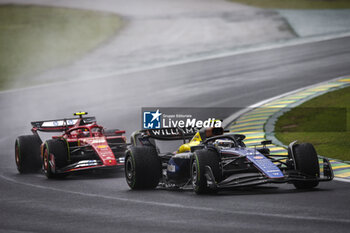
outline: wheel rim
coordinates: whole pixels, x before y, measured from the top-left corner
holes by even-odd
[[[130,182],[131,182],[134,176],[134,166],[133,162],[131,158],[131,156],[128,156],[126,163],[125,169],[126,177],[129,183]]]
[[[48,152],[49,151],[45,150],[44,155],[44,170],[47,174],[49,165],[48,162]]]
[[[194,188],[197,184],[197,177],[198,173],[197,170],[196,161],[194,161],[192,165],[192,178],[191,176],[192,181],[192,185]]]

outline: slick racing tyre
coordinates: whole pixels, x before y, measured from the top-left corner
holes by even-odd
[[[43,169],[45,174],[49,179],[56,178],[62,178],[66,176],[66,174],[58,173],[56,171],[68,165],[68,149],[65,141],[64,140],[56,139],[46,140],[44,147],[43,160]]]
[[[21,173],[38,172],[41,168],[40,147],[41,143],[39,137],[34,135],[26,135],[24,136],[20,136],[16,139],[15,146],[15,159],[18,171]]]
[[[207,179],[205,175],[205,167],[208,166],[210,167],[214,176],[216,184],[222,180],[222,174],[220,168],[220,163],[219,165],[220,159],[218,154],[216,151],[203,149],[205,150],[198,150],[194,153],[194,157],[193,162],[191,168],[191,179],[193,188],[196,194],[200,194],[211,193],[217,191],[216,189],[212,189],[208,187],[207,183]]]
[[[301,181],[295,181],[293,182],[294,186],[298,189],[308,189],[313,188],[317,186],[319,182],[317,179],[318,178],[320,174],[318,158],[316,151],[312,144],[308,143],[301,143],[303,144],[298,144],[293,147],[295,169],[303,174],[305,174],[309,177],[311,178],[315,178],[315,180]]]
[[[154,189],[158,184],[161,177],[162,168],[161,165],[161,161],[155,149],[156,148],[145,146],[131,146],[129,150],[126,152],[125,165],[125,175],[127,183],[131,189]]]

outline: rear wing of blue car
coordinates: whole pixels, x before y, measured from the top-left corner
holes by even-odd
[[[183,140],[185,144],[187,139],[188,140],[192,139],[198,130],[194,128],[160,128],[156,129],[146,129],[138,131],[132,132],[130,140],[131,140],[131,144],[135,146],[140,145],[153,145],[154,147],[154,140],[169,140],[167,141],[174,140]]]
[[[195,135],[198,130],[199,129],[193,128],[160,128],[158,129],[147,129],[139,131],[137,132],[142,135],[140,136],[153,138],[159,140],[175,140],[190,139]]]

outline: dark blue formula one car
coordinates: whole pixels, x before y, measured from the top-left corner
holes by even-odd
[[[131,189],[153,189],[160,185],[169,188],[181,188],[192,187],[197,194],[209,193],[220,189],[250,186],[272,183],[290,183],[299,189],[307,189],[315,187],[322,181],[329,181],[333,179],[333,172],[328,159],[323,158],[321,163],[323,170],[321,174],[319,160],[313,145],[308,143],[298,144],[294,142],[289,145],[288,155],[271,155],[266,145],[272,142],[264,141],[259,149],[247,148],[243,141],[245,136],[240,134],[224,133],[223,128],[204,128],[196,132],[194,129],[164,128],[137,131],[132,134],[131,139],[132,144],[126,152],[125,165],[126,181]],[[175,152],[160,152],[158,145],[159,141],[169,141],[184,140]]]

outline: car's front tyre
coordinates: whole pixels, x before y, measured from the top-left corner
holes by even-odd
[[[313,179],[314,177],[314,180],[304,180],[306,181],[300,180],[292,182],[297,189],[308,189],[316,187],[319,183],[320,182],[316,179],[319,177],[320,173],[318,158],[316,151],[313,145],[309,143],[301,143],[303,144],[298,144],[293,146],[294,163],[294,168],[302,174],[306,175],[309,179]],[[289,150],[289,156],[291,156],[291,152]]]
[[[44,147],[43,156],[43,169],[45,174],[49,179],[58,178],[62,178],[66,176],[66,174],[56,172],[60,169],[68,165],[68,149],[65,141],[64,140],[56,139],[46,140]]]
[[[196,194],[201,194],[212,193],[218,190],[208,187],[207,180],[205,173],[205,167],[208,166],[210,167],[215,179],[214,183],[215,182],[220,182],[222,178],[220,167],[220,163],[219,165],[220,160],[219,156],[217,152],[212,150],[202,149],[204,150],[198,150],[194,152],[194,156],[193,161],[191,167],[191,178],[192,186]]]

